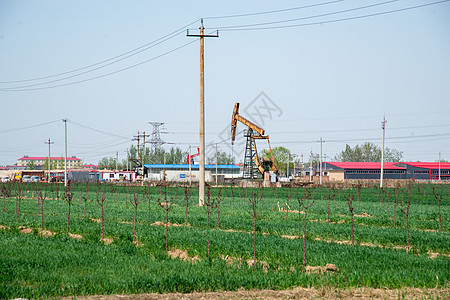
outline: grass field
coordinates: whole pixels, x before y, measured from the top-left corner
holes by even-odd
[[[268,188],[263,189],[230,187],[211,188],[211,211],[208,226],[210,253],[208,257],[207,228],[207,210],[198,206],[198,188],[191,188],[187,211],[187,226],[184,226],[186,215],[186,203],[183,187],[127,187],[107,185],[71,185],[73,196],[68,227],[69,206],[61,185],[27,184],[8,183],[0,186],[3,196],[0,203],[0,299],[82,295],[186,292],[201,291],[235,291],[241,289],[287,289],[295,287],[358,288],[448,288],[450,276],[450,222],[449,186],[442,185],[421,185],[415,184],[402,188],[390,188],[383,191],[373,187],[345,188],[318,187],[313,190],[300,187]],[[258,204],[256,224],[256,263],[254,260],[254,215],[250,204],[256,192],[263,195]],[[315,202],[308,208],[306,218],[306,240],[303,239],[305,213],[300,201],[311,203]],[[348,200],[352,198],[354,244],[351,243],[351,217]],[[408,221],[409,233],[409,248],[407,244],[406,214],[408,198],[410,204]],[[102,241],[101,202],[104,195],[103,214],[104,239]],[[43,190],[47,190],[46,201],[38,201]],[[137,204],[135,243],[134,240],[135,199]],[[166,211],[170,202],[168,224],[166,228]],[[306,268],[302,267],[305,243]],[[168,246],[169,253],[166,252],[166,229]]]

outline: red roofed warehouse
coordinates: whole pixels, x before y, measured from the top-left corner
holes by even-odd
[[[383,165],[383,178],[388,179],[405,179],[428,180],[450,180],[450,163],[426,162],[385,162]],[[323,176],[328,176],[330,181],[334,181],[366,179],[380,179],[381,171],[381,162],[323,162],[322,164]],[[315,166],[316,173],[319,172],[319,165]]]

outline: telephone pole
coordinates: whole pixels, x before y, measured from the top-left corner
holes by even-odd
[[[382,134],[382,145],[381,158],[381,162],[380,181],[380,188],[384,187],[383,186],[384,168],[384,150],[385,132],[385,125],[387,121],[386,120],[384,115],[383,117],[383,121],[381,122]]]
[[[215,179],[216,183],[216,187],[218,184],[218,177],[217,179],[218,175],[218,149],[217,151],[218,146],[216,143],[216,152],[215,150],[216,154],[215,152],[216,156],[216,181]]]
[[[67,119],[63,119],[63,121],[65,125],[65,155],[64,172],[65,177],[64,179],[65,187],[67,187],[67,154]]]
[[[203,206],[205,198],[205,143],[204,130],[205,126],[204,117],[204,37],[218,37],[218,30],[216,35],[205,35],[204,32],[203,19],[201,19],[200,34],[196,35],[189,34],[189,30],[187,30],[187,37],[200,37],[200,120],[199,139],[200,145],[199,150],[200,154],[199,156],[200,160],[199,167],[199,206]]]
[[[144,131],[142,135],[143,136],[142,153],[143,151],[142,156],[142,175],[143,177],[142,182],[142,186],[144,185],[145,171],[144,173],[145,156],[145,138],[150,136],[148,133],[146,136],[145,131]]]
[[[441,179],[441,152],[439,152],[439,161],[438,159],[439,165],[439,182]]]
[[[49,151],[48,154],[48,183],[50,183],[50,179],[51,165],[51,160],[50,145],[55,143],[53,142],[51,142],[50,137],[47,143],[46,141],[45,144],[48,144]]]
[[[322,138],[321,136],[319,141],[316,142],[320,142],[320,158],[319,162],[320,178],[320,185],[322,185],[322,145],[325,141],[322,140]]]

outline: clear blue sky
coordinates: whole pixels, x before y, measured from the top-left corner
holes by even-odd
[[[219,27],[219,38],[208,38],[205,42],[206,116],[206,144],[221,142],[226,137],[222,132],[228,133],[234,102],[240,101],[243,115],[259,122],[270,136],[272,147],[283,146],[307,160],[310,150],[316,153],[320,151],[319,138],[324,138],[323,152],[328,160],[343,149],[347,143],[352,146],[368,141],[381,145],[381,119],[386,116],[386,146],[403,151],[404,161],[436,161],[440,151],[444,159],[450,160],[450,2],[410,9],[405,8],[436,2],[431,0],[367,1],[198,1],[30,1],[0,0],[0,165],[14,164],[21,155],[46,156],[48,148],[44,141],[53,140],[52,154],[58,156],[64,154],[64,125],[61,119],[68,118],[69,155],[82,158],[85,163],[96,163],[104,156],[114,156],[117,150],[121,160],[137,131],[151,132],[150,121],[164,122],[169,133],[161,137],[169,143],[165,147],[177,146],[186,151],[189,144],[198,145],[199,95],[199,41],[185,36],[185,25],[195,34],[203,16],[207,34]],[[180,28],[180,33],[132,56],[104,62],[170,34]],[[243,146],[239,143],[233,148],[238,161],[242,160]],[[221,151],[231,152],[229,140],[218,144]],[[190,42],[191,44],[172,52],[166,53]],[[267,98],[256,98],[262,91]],[[257,26],[243,26],[260,23],[271,23]],[[273,110],[264,109],[264,101]],[[258,108],[261,115],[254,115]]]

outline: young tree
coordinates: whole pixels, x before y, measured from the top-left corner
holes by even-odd
[[[86,183],[85,185],[85,189],[84,193],[81,194],[81,198],[83,199],[84,203],[84,210],[83,219],[87,218],[86,217],[86,209],[89,193],[89,183]]]
[[[41,203],[41,231],[43,231],[44,227],[44,202],[46,198],[47,194],[47,184],[44,183],[39,186],[39,190],[37,192],[38,204],[38,206],[40,201]]]
[[[205,205],[202,207],[206,210],[207,216],[207,223],[206,232],[208,248],[208,259],[210,256],[210,249],[209,230],[209,221],[211,212],[217,207],[217,206],[216,202],[217,198],[213,198],[212,200],[211,194],[210,187],[208,184],[205,202]]]
[[[407,246],[408,250],[410,248],[409,239],[409,214],[410,210],[411,190],[411,184],[409,183],[407,187],[407,202],[405,203],[401,202],[397,203],[400,205],[400,211],[405,215],[406,221],[406,234]]]
[[[20,210],[21,201],[23,197],[21,184],[17,184],[15,192],[16,202],[17,220],[16,228],[19,228]]]
[[[352,205],[353,200],[353,196],[350,192],[350,189],[348,195],[349,196],[343,196],[346,198],[350,213],[351,219],[351,240],[352,246],[354,243],[354,239],[353,226],[353,222],[354,212],[353,214],[354,207]]]
[[[306,233],[307,215],[307,211],[314,203],[315,202],[314,195],[315,194],[314,187],[310,188],[306,188],[305,192],[305,197],[302,199],[301,204],[303,208],[304,216],[304,229],[303,238],[304,242],[303,249],[303,267],[305,270],[306,266]],[[311,200],[311,195],[313,196],[312,199],[312,203]],[[299,210],[299,215],[300,213],[300,208]]]
[[[146,185],[144,190],[144,194],[148,201],[148,223],[150,226],[151,222],[150,220],[151,214],[151,193],[150,186]]]
[[[136,243],[136,233],[137,215],[137,211],[138,205],[140,201],[139,196],[139,191],[135,188],[133,191],[133,196],[130,200],[134,208],[134,224],[133,243]]]
[[[106,186],[103,190],[101,184],[98,184],[97,187],[96,200],[98,204],[101,208],[101,237],[102,241],[104,238],[104,206],[106,198],[107,190],[106,192],[107,187]]]
[[[186,206],[185,213],[185,226],[187,226],[187,218],[189,203],[191,195],[190,186],[189,188],[186,184],[184,187],[184,198]]]
[[[253,197],[249,198],[250,204],[250,209],[253,219],[254,247],[254,255],[253,259],[256,264],[256,240],[257,224],[257,220],[259,216],[261,210],[260,205],[262,198],[262,189],[260,192],[258,188],[256,188],[253,194]]]
[[[360,205],[361,191],[362,185],[361,181],[358,180],[357,184],[356,185],[357,192],[358,198],[358,209],[360,209]]]
[[[220,229],[220,204],[223,200],[224,198],[222,194],[222,191],[220,187],[217,188],[217,193],[216,197],[217,207],[218,225],[218,229]]]
[[[327,210],[327,222],[330,222],[330,205],[331,199],[336,197],[336,188],[334,184],[333,183],[329,189],[328,187],[328,194],[327,201],[328,199]]]
[[[442,225],[441,208],[441,203],[443,202],[444,198],[444,192],[440,191],[439,192],[433,184],[432,189],[432,191],[436,200],[437,200],[438,206],[439,225],[439,232],[442,232]]]
[[[69,232],[69,226],[71,207],[72,201],[74,194],[74,193],[70,191],[70,184],[68,184],[68,185],[64,192],[64,197],[66,201],[68,203],[68,207],[67,224],[67,228],[66,233],[68,236]]]

